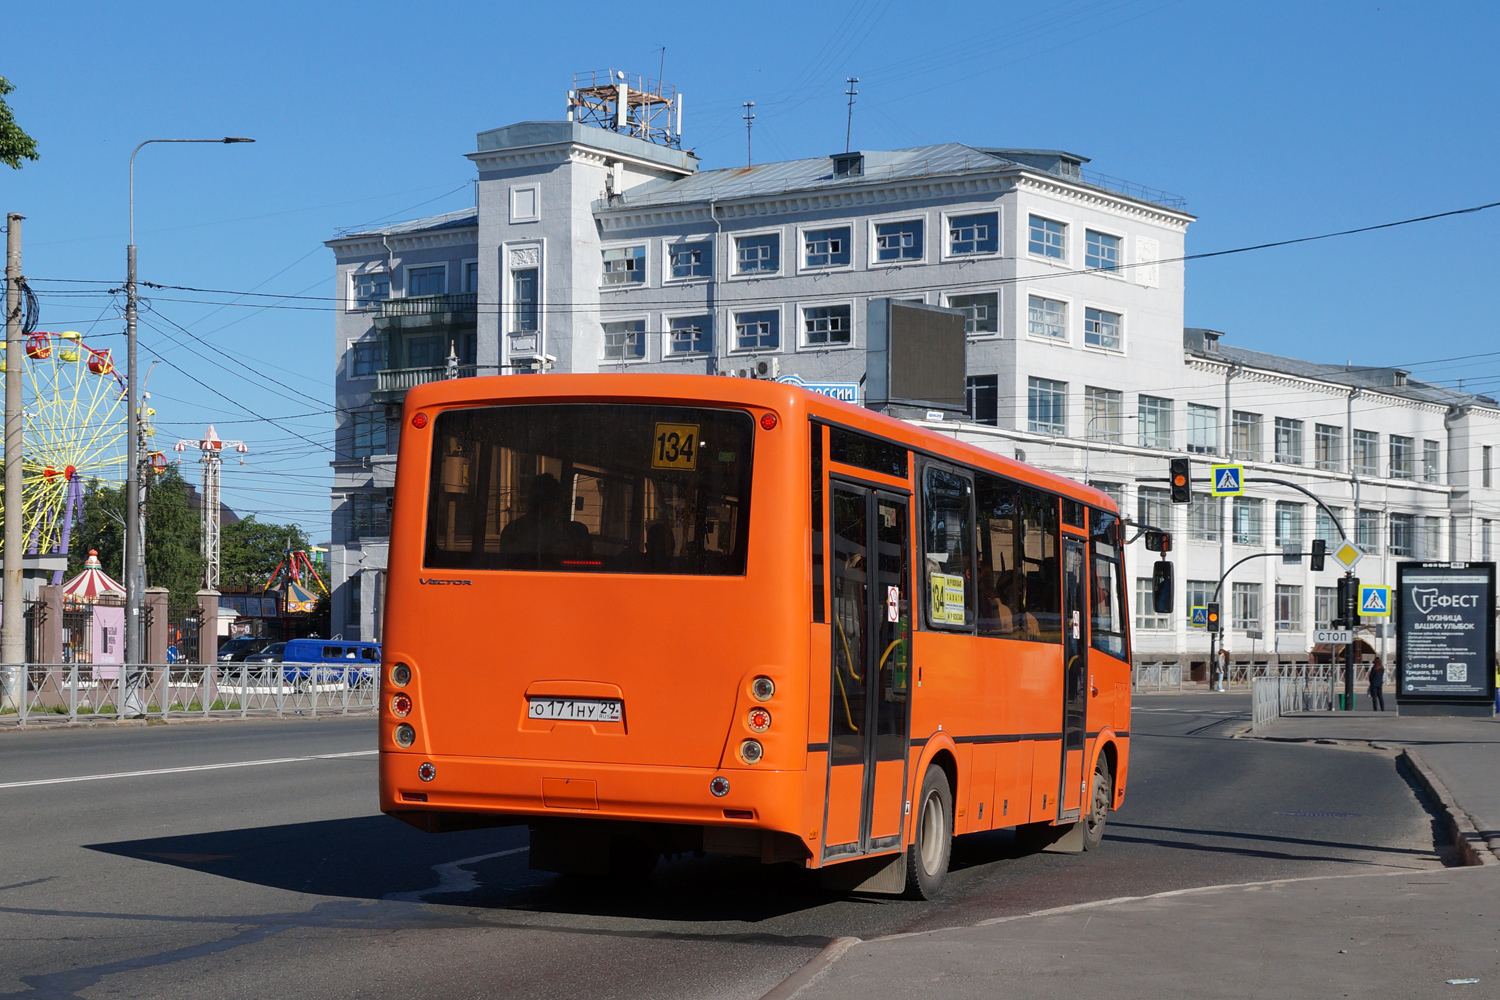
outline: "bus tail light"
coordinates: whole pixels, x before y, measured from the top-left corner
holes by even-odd
[[[769,677],[759,676],[752,681],[751,690],[752,696],[757,700],[763,702],[768,701],[775,693],[775,684]]]
[[[424,429],[428,422],[427,414],[419,412],[413,416],[411,422],[414,428],[419,429]]]
[[[434,780],[436,773],[435,765],[430,762],[423,762],[418,769],[418,776],[422,781],[427,782]]]
[[[769,431],[774,429],[778,423],[778,419],[775,414],[769,412],[762,415],[759,422],[763,430]]]
[[[403,692],[393,696],[391,700],[391,708],[393,713],[398,717],[404,718],[410,714],[413,704],[411,696]]]
[[[722,776],[715,776],[710,783],[710,791],[713,796],[718,797],[722,797],[728,794],[730,786],[728,779]]]
[[[747,716],[747,725],[754,733],[765,733],[771,726],[771,716],[769,711],[763,708],[752,708]]]
[[[761,760],[764,754],[763,746],[759,741],[752,739],[746,739],[740,744],[739,753],[742,760],[748,764],[755,764]]]
[[[396,663],[391,670],[391,680],[393,685],[397,687],[405,687],[410,683],[411,677],[411,671],[408,665],[404,663]]]
[[[415,741],[415,732],[414,727],[406,723],[402,723],[396,727],[394,734],[394,738],[397,745],[403,748],[408,748],[412,746]]]

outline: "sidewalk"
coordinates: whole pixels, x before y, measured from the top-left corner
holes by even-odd
[[[1451,796],[1452,802],[1470,821],[1480,837],[1500,861],[1500,718],[1399,717],[1395,713],[1355,712],[1343,713],[1303,713],[1280,717],[1254,734],[1255,738],[1278,740],[1332,740],[1405,750],[1414,760],[1431,771]]]
[[[1069,907],[960,928],[854,943],[824,974],[796,994],[797,1000],[888,1000],[907,998],[1051,1000],[1060,995],[1109,996],[1127,1000],[1222,998],[1355,997],[1361,1000],[1495,996],[1500,983],[1500,955],[1495,928],[1500,907],[1500,865],[1358,876],[1335,876],[1286,882],[1189,890]],[[1447,985],[1449,979],[1479,979],[1477,984]]]

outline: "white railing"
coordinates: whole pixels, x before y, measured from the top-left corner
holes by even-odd
[[[1297,712],[1333,711],[1336,700],[1335,696],[1340,687],[1341,671],[1326,664],[1300,664],[1287,666],[1310,668],[1286,673],[1256,676],[1251,679],[1252,709],[1252,729],[1258,730],[1280,716]]]
[[[207,666],[188,664],[126,666],[95,664],[28,664],[19,669],[23,680],[0,709],[0,727],[140,718],[164,720],[193,717],[305,716],[336,715],[373,711],[378,703],[380,669],[377,664],[263,664],[229,663]]]
[[[1137,663],[1133,665],[1132,678],[1132,689],[1137,692],[1148,691],[1158,691],[1170,689],[1181,690],[1183,682],[1183,667],[1179,664],[1149,663]]]

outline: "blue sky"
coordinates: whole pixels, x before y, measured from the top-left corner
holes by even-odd
[[[43,156],[19,172],[0,167],[0,210],[25,214],[25,271],[44,291],[43,329],[79,329],[123,356],[119,300],[56,279],[123,280],[128,153],[143,138],[248,135],[256,145],[148,146],[138,161],[136,204],[141,279],[169,285],[331,296],[332,256],[320,243],[342,228],[470,206],[474,133],[515,121],[560,118],[573,71],[611,66],[655,76],[665,46],[665,77],[686,94],[684,141],[710,168],[743,161],[742,100],[756,100],[756,160],[822,155],[843,147],[845,76],[860,76],[853,128],[855,146],[893,148],[936,142],[1067,149],[1092,158],[1091,169],[1182,195],[1199,219],[1188,231],[1191,253],[1337,230],[1498,200],[1495,45],[1500,9],[1491,4],[1074,0],[971,4],[842,2],[635,7],[613,4],[39,3],[8,10],[9,46],[0,70],[18,88],[9,101]],[[1500,392],[1500,358],[1442,361],[1494,349],[1492,248],[1500,235],[1500,209],[1412,227],[1190,264],[1186,322],[1227,331],[1234,344],[1323,361],[1404,364],[1421,377],[1484,392]],[[225,467],[226,502],[265,520],[296,521],[327,537],[333,316],[321,305],[162,292],[152,294],[142,331],[161,442],[197,436],[208,421],[251,446],[246,465]]]

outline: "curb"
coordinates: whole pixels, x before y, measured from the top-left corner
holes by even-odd
[[[850,947],[861,942],[861,938],[850,936],[835,938],[810,960],[776,986],[762,996],[759,1000],[790,1000],[827,971]]]
[[[1420,781],[1441,806],[1445,820],[1464,864],[1468,866],[1488,866],[1500,864],[1500,859],[1477,829],[1471,817],[1459,807],[1445,785],[1415,752],[1406,748],[1398,756],[1407,762]]]

